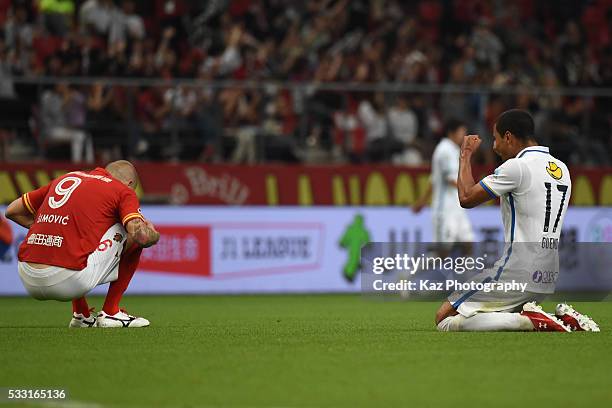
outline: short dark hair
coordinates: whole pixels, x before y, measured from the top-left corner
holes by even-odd
[[[462,127],[466,127],[467,129],[467,124],[463,121],[459,119],[455,118],[451,118],[446,121],[445,127],[445,131],[444,136],[449,136],[447,135],[451,132],[455,132],[458,128]]]
[[[509,132],[522,141],[535,140],[535,126],[533,118],[529,112],[519,109],[512,109],[504,112],[498,117],[495,124],[497,131],[500,135],[504,135],[507,132]]]

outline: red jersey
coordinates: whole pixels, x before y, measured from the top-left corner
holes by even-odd
[[[19,249],[18,257],[20,261],[52,265],[75,270],[83,270],[87,265],[88,256],[96,249],[103,234],[115,223],[125,224],[135,218],[143,218],[139,210],[139,201],[134,191],[113,177],[105,169],[97,168],[89,172],[74,171],[58,178],[48,185],[23,195],[22,199],[25,206],[35,217],[34,222]]]

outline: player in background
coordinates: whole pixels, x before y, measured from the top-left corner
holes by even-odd
[[[445,258],[454,253],[459,256],[469,256],[472,252],[472,243],[474,239],[473,230],[465,210],[460,205],[457,190],[457,178],[459,163],[460,147],[467,133],[467,127],[465,122],[455,119],[449,119],[445,125],[445,135],[437,145],[432,156],[430,181],[425,192],[415,204],[412,209],[417,215],[431,199],[431,214],[433,234],[431,250],[436,257]],[[409,298],[415,291],[406,290],[401,292],[402,298]],[[407,279],[411,277],[402,272],[399,279]],[[412,271],[413,275],[419,271]]]
[[[532,270],[541,257],[554,259],[558,274],[558,259],[556,250],[537,246],[540,242],[559,239],[571,192],[571,179],[566,165],[550,154],[548,148],[536,143],[533,117],[526,111],[514,109],[502,113],[495,123],[493,131],[494,139],[493,149],[505,162],[477,184],[472,177],[471,158],[482,142],[478,135],[467,136],[462,143],[458,179],[459,200],[463,208],[472,208],[492,199],[500,198],[507,251],[491,270],[483,272],[490,275],[485,279],[492,281],[510,278],[503,273],[510,274],[520,282],[530,283],[524,293],[497,292],[492,297],[480,291],[456,292],[450,295],[437,312],[435,320],[440,331],[564,331],[577,330],[600,331],[593,320],[577,312],[567,304],[557,305],[556,316],[545,312],[535,303],[545,294],[554,292],[554,282],[542,286],[531,282]],[[524,256],[518,243],[531,243],[527,255],[533,250],[532,256]]]
[[[13,236],[11,227],[5,219],[0,214],[0,258],[3,258],[9,249],[12,244],[13,240]]]
[[[6,210],[6,217],[29,230],[18,251],[18,271],[25,288],[35,299],[46,300],[72,301],[73,316],[68,327],[143,327],[149,325],[149,321],[140,317],[131,316],[119,308],[119,303],[138,265],[142,249],[156,244],[160,236],[151,223],[141,215],[137,196],[134,191],[140,181],[133,165],[126,161],[116,161],[107,165],[105,169],[97,168],[89,172],[75,171],[53,180],[50,184],[25,194],[11,203]],[[85,295],[95,287],[110,282],[102,310],[97,316],[90,315],[90,311]]]
[[[453,246],[461,245],[463,254],[471,253],[470,243],[474,241],[474,233],[465,210],[460,205],[457,192],[457,177],[459,166],[460,147],[467,133],[467,126],[463,121],[451,119],[446,123],[445,132],[445,137],[439,142],[434,151],[431,166],[431,180],[426,191],[413,207],[414,213],[419,213],[429,200],[432,199],[432,213],[433,241],[436,245],[437,256],[444,257],[448,256]]]

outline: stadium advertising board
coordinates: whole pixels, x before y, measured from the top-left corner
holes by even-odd
[[[360,248],[367,242],[386,242],[400,245],[404,242],[427,242],[432,239],[430,214],[427,210],[415,216],[410,210],[400,208],[334,207],[313,208],[293,207],[252,207],[238,208],[197,206],[185,207],[149,206],[143,208],[144,215],[155,223],[162,234],[160,242],[155,246],[144,251],[138,271],[129,289],[130,293],[243,293],[354,292],[360,290],[359,273]],[[612,208],[582,208],[570,207],[564,225],[564,239],[570,242],[612,242]],[[15,256],[18,244],[23,239],[25,230],[13,225],[16,241],[11,248],[6,248],[0,262],[0,295],[25,294],[17,273]],[[487,207],[467,211],[479,242],[497,242],[503,240],[503,231],[498,208]]]
[[[327,205],[342,206],[403,206],[412,204],[422,192],[429,176],[429,168],[411,168],[387,166],[303,166],[269,165],[246,166],[155,163],[137,163],[137,167],[142,180],[143,191],[140,192],[148,202],[170,202],[175,204],[226,205],[263,205],[267,206],[284,205],[323,206]],[[0,203],[7,204],[19,195],[49,182],[52,178],[69,170],[78,169],[74,164],[46,164],[44,169],[32,164],[1,164],[0,169]],[[612,169],[590,169],[577,167],[572,169],[573,189],[570,204],[582,206],[612,206]],[[493,168],[475,167],[474,172],[478,178],[490,173]]]

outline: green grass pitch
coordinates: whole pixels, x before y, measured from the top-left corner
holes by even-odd
[[[133,312],[151,319],[152,326],[145,329],[67,329],[70,304],[37,301],[26,298],[0,298],[0,387],[43,387],[68,388],[71,400],[66,404],[38,404],[34,406],[101,408],[116,407],[524,407],[612,406],[612,305],[608,303],[577,303],[575,308],[592,316],[602,326],[602,333],[436,333],[432,320],[438,303],[389,301],[345,295],[305,296],[127,296],[124,303]],[[101,298],[92,298],[90,304],[100,306]]]

